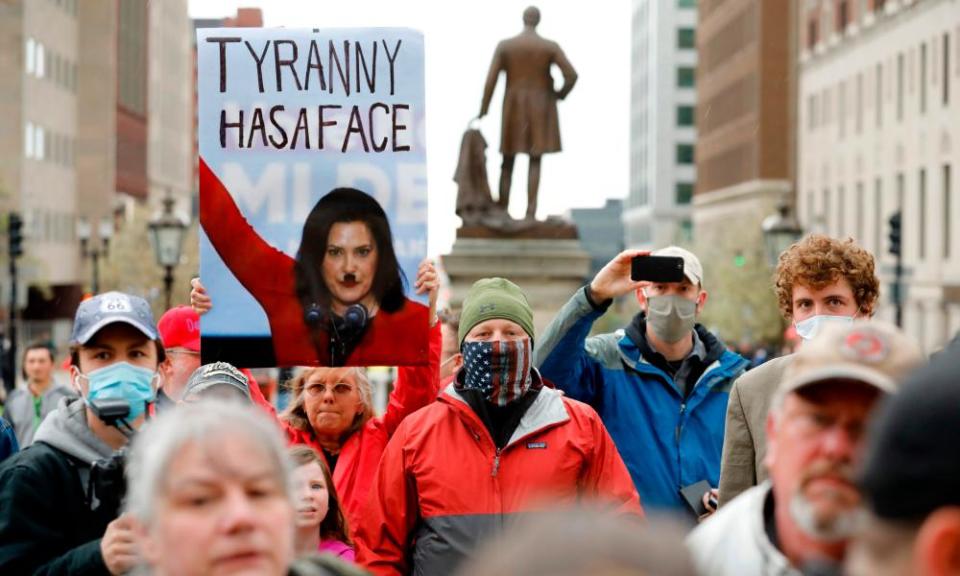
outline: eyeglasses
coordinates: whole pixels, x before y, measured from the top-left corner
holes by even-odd
[[[322,396],[329,390],[336,396],[344,396],[352,393],[357,388],[354,386],[344,382],[340,382],[334,383],[328,386],[326,384],[319,382],[314,382],[305,386],[304,391],[307,396],[316,397]]]
[[[166,349],[165,351],[167,355],[174,354],[180,354],[194,356],[199,357],[201,352],[186,349],[178,348],[175,349]]]

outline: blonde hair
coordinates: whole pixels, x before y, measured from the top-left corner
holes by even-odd
[[[313,429],[306,412],[304,396],[306,383],[313,375],[336,368],[318,367],[305,369],[292,380],[290,384],[292,399],[287,409],[282,413],[281,418],[298,430],[313,434]],[[373,417],[372,394],[371,385],[363,369],[355,367],[347,368],[347,374],[352,374],[356,382],[361,401],[362,408],[355,418],[354,422],[344,433],[340,439],[345,439],[361,428]]]

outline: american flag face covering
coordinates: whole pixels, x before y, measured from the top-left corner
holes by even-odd
[[[484,342],[485,341],[464,342],[461,349],[464,358],[463,369],[464,373],[463,388],[480,390],[484,397],[492,403],[503,406],[520,398],[531,386],[531,340],[526,338],[521,340]]]

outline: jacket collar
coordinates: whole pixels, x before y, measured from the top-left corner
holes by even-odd
[[[530,406],[522,417],[519,424],[507,444],[507,447],[525,437],[569,420],[570,418],[562,399],[562,394],[554,389],[544,386],[540,391],[536,399]],[[467,419],[474,428],[485,429],[479,418],[451,383],[446,388],[440,397],[441,401],[449,405],[463,417]],[[540,379],[539,372],[532,368],[531,373],[535,378]]]

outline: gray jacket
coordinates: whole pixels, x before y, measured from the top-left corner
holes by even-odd
[[[61,398],[77,398],[76,392],[67,386],[54,382],[42,395],[39,421],[36,420],[34,397],[28,388],[18,388],[11,392],[5,405],[3,416],[13,427],[21,449],[27,448],[34,440],[34,436],[39,425],[57,406]]]

